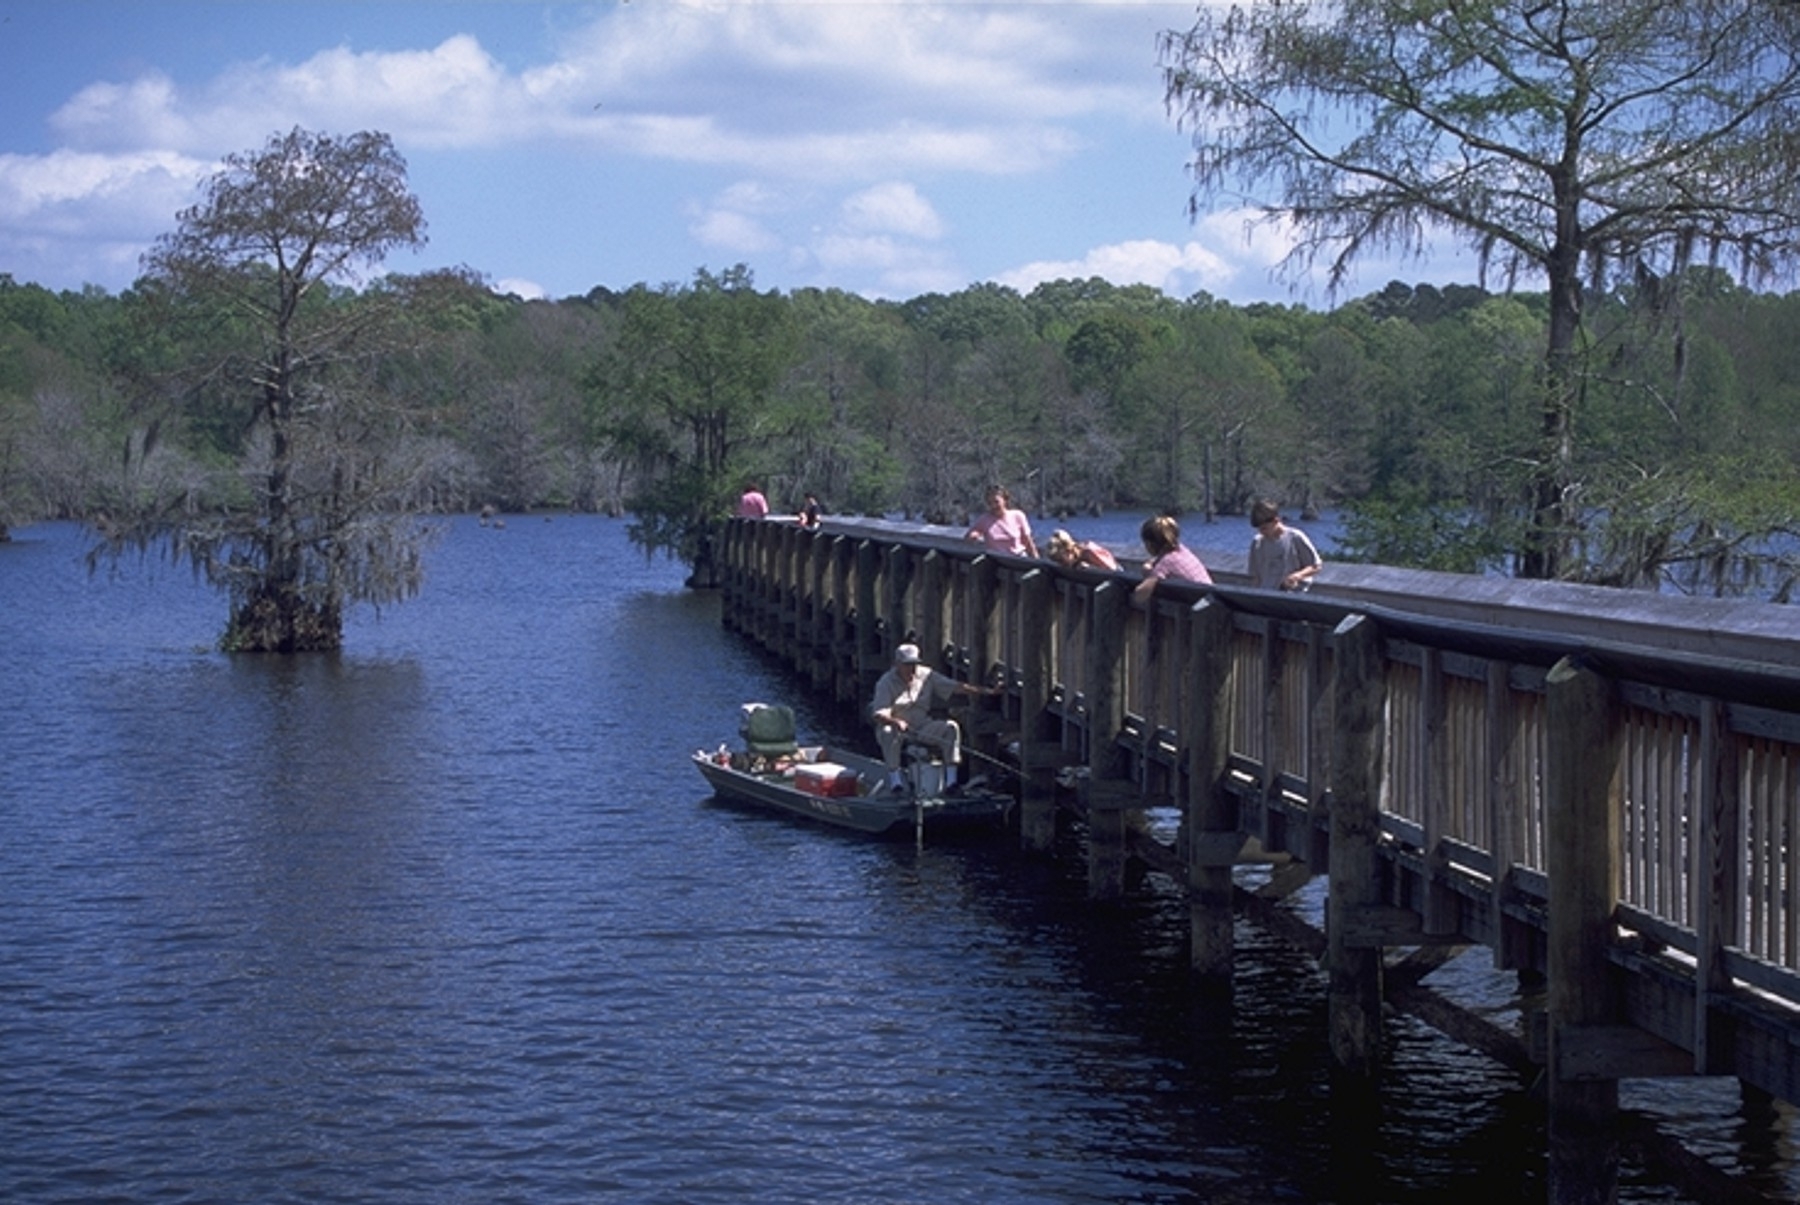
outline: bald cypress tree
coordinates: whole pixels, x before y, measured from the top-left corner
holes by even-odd
[[[410,510],[414,480],[405,449],[406,417],[381,383],[382,358],[395,352],[392,297],[354,291],[391,251],[424,242],[422,209],[407,187],[405,163],[386,134],[365,132],[342,137],[295,129],[253,152],[231,155],[205,186],[203,197],[146,256],[143,289],[170,309],[213,324],[213,338],[194,341],[216,357],[192,366],[191,397],[206,388],[226,395],[240,421],[231,486],[217,492],[226,502],[195,514],[170,510],[167,499],[150,499],[106,524],[109,548],[164,541],[230,594],[231,612],[224,645],[233,650],[290,652],[339,647],[347,605],[397,601],[417,590],[423,533]]]
[[[1658,286],[1695,262],[1719,265],[1744,281],[1765,281],[1789,267],[1800,244],[1800,7],[1763,0],[1345,0],[1330,4],[1264,2],[1202,7],[1196,26],[1163,38],[1167,102],[1194,134],[1195,211],[1221,196],[1249,196],[1266,217],[1288,225],[1296,241],[1290,267],[1324,266],[1334,287],[1371,250],[1418,252],[1438,233],[1464,240],[1500,277],[1547,284],[1549,313],[1539,384],[1541,417],[1536,445],[1510,454],[1527,468],[1519,568],[1526,577],[1566,577],[1583,523],[1606,506],[1584,496],[1577,417],[1586,394],[1608,370],[1587,317],[1590,299],[1624,290],[1652,305],[1664,293]]]

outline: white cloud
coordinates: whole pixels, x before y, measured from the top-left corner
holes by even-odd
[[[0,220],[9,224],[27,224],[69,202],[94,202],[130,194],[146,185],[162,191],[186,191],[205,175],[209,165],[171,152],[150,151],[114,156],[59,150],[43,156],[0,154]]]
[[[602,93],[594,101],[618,97],[663,112],[687,111],[722,93],[753,99],[751,113],[760,127],[782,113],[815,124],[863,125],[898,106],[937,116],[981,112],[996,120],[1043,120],[1142,105],[1141,92],[1119,86],[1120,66],[1099,61],[1119,38],[1095,35],[1096,26],[1116,33],[1122,10],[1093,5],[981,5],[902,3],[721,3],[662,0],[654,4],[620,5],[567,38],[556,75],[558,87],[580,82]],[[1144,22],[1140,50],[1145,75],[1153,77],[1155,29],[1192,23],[1187,4],[1139,5],[1123,9]]]
[[[759,181],[739,181],[727,187],[709,203],[690,207],[689,233],[702,245],[735,255],[761,254],[781,248],[784,240],[763,221],[765,217],[780,215],[791,207],[791,200],[778,191]]]
[[[1074,260],[1033,262],[996,276],[996,281],[1026,293],[1044,282],[1061,279],[1083,279],[1096,276],[1117,285],[1146,284],[1180,298],[1200,290],[1219,291],[1237,277],[1242,267],[1195,241],[1180,245],[1158,240],[1134,240],[1090,249],[1084,257]]]
[[[497,280],[494,285],[494,292],[503,295],[512,295],[527,301],[544,299],[547,295],[545,288],[536,282],[528,279],[508,277]]]
[[[908,297],[924,292],[955,291],[967,284],[967,277],[949,252],[890,234],[861,234],[841,230],[822,233],[809,242],[796,258],[824,280],[872,279],[875,285],[859,290],[867,294],[884,297]]]
[[[75,146],[103,150],[152,145],[214,156],[263,143],[271,133],[297,125],[321,129],[380,128],[419,145],[491,145],[535,130],[544,116],[519,80],[511,77],[469,36],[457,35],[428,50],[357,53],[343,47],[322,51],[295,65],[281,65],[264,60],[234,65],[200,88],[181,88],[158,72],[125,84],[96,83],[81,90],[49,118],[52,128]]]
[[[713,209],[700,214],[690,226],[690,231],[694,238],[703,245],[733,254],[752,254],[770,251],[780,246],[782,241],[753,216],[727,209]]]
[[[792,268],[828,284],[873,276],[880,284],[870,291],[887,296],[911,282],[925,281],[925,289],[959,288],[968,281],[956,269],[954,257],[936,245],[944,233],[944,223],[933,206],[911,182],[891,181],[845,195],[818,223],[819,204],[810,191],[759,181],[739,181],[706,203],[692,207],[689,231],[702,245],[735,255],[776,255]]]
[[[841,210],[846,226],[853,230],[895,233],[918,239],[935,240],[943,235],[943,223],[934,208],[910,183],[888,182],[856,193],[842,203]]]
[[[612,6],[558,47],[558,58],[518,70],[507,69],[473,37],[461,33],[423,50],[356,51],[342,45],[287,64],[262,59],[236,64],[199,85],[179,86],[162,72],[84,87],[50,118],[52,128],[71,145],[96,151],[154,146],[210,157],[261,144],[272,132],[293,127],[386,130],[404,146],[481,147],[570,143],[659,159],[736,165],[825,179],[928,168],[984,172],[1029,172],[1074,155],[1083,141],[1066,123],[1084,114],[1133,112],[1161,98],[1146,30],[1140,87],[1095,62],[1105,41],[1083,36],[1085,24],[1102,18],[1093,6],[693,3],[669,2]]]

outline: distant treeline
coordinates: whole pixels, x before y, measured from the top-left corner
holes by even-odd
[[[362,347],[354,379],[403,404],[422,510],[561,507],[634,514],[642,543],[681,552],[694,514],[723,510],[745,479],[758,480],[778,511],[815,492],[828,510],[962,518],[997,481],[1038,514],[1119,508],[1239,514],[1259,495],[1280,499],[1293,515],[1333,505],[1349,513],[1351,550],[1370,559],[1465,570],[1505,564],[1527,517],[1531,468],[1540,456],[1545,298],[1398,282],[1330,310],[1188,298],[1091,279],[1048,282],[1025,294],[992,283],[903,301],[872,301],[837,290],[758,291],[745,267],[687,281],[536,302],[498,294],[468,271],[396,278],[313,301],[325,310],[400,302],[379,346]],[[1575,537],[1585,578],[1634,585],[1674,577],[1701,589],[1761,585],[1783,570],[1763,553],[1800,510],[1800,296],[1747,292],[1720,272],[1700,269],[1587,301],[1588,344],[1571,461],[1585,523]],[[165,506],[197,511],[239,504],[256,443],[254,389],[224,352],[251,329],[243,315],[144,285],[123,292],[53,292],[0,274],[0,526],[56,516],[97,522],[154,494]]]

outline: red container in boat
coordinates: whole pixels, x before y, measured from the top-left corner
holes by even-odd
[[[837,763],[820,762],[799,765],[795,770],[795,785],[799,790],[816,796],[827,797],[851,796],[856,794],[858,780],[856,772]]]

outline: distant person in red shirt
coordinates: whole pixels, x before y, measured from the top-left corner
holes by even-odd
[[[1017,556],[1036,558],[1040,555],[1033,539],[1029,520],[1023,510],[1012,507],[1010,496],[1004,487],[995,484],[988,491],[986,497],[988,512],[976,520],[966,535],[968,539],[981,541],[991,551]]]

